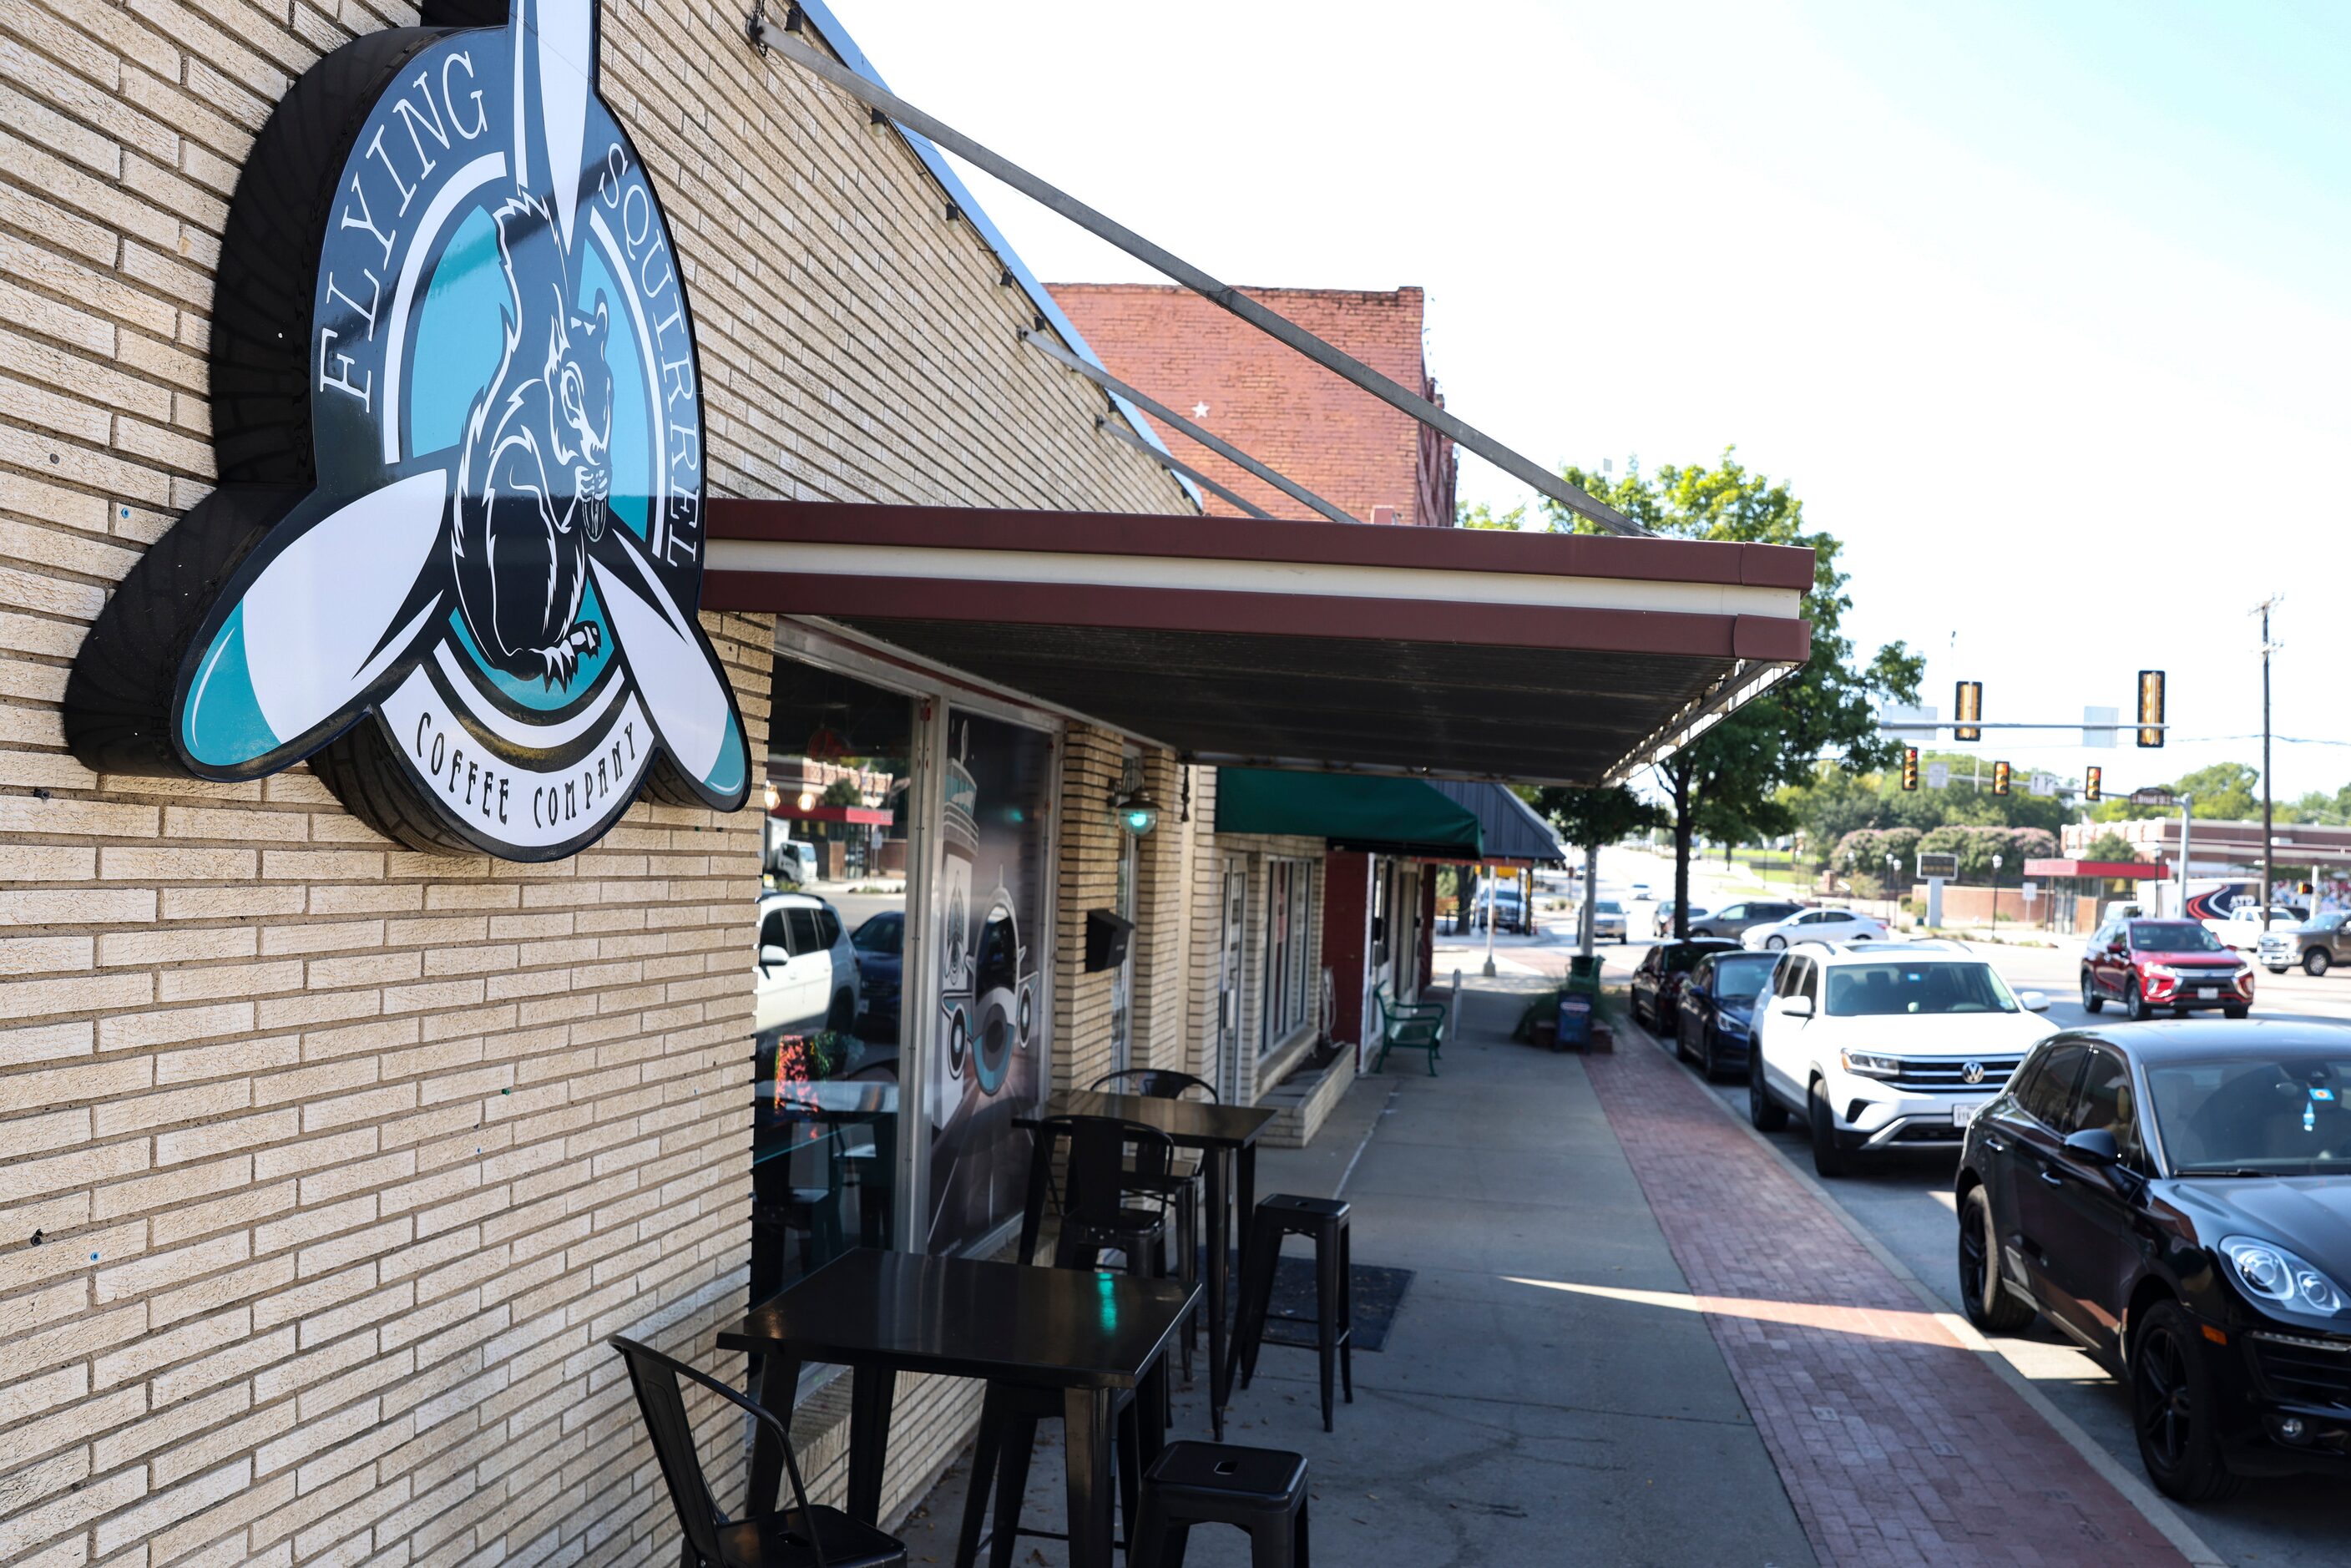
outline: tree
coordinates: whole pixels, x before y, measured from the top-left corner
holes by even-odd
[[[1576,848],[1595,848],[1666,824],[1664,813],[1655,803],[1642,800],[1629,789],[1622,785],[1601,789],[1548,786],[1535,789],[1531,805],[1559,831],[1563,841]]]
[[[2118,832],[2109,829],[2087,844],[2082,858],[2089,861],[2117,863],[2137,862],[2139,858],[2134,846]]]
[[[820,804],[827,806],[861,806],[864,803],[862,792],[856,779],[850,777],[841,777],[829,784],[821,796]]]
[[[1463,528],[1515,531],[1522,528],[1527,513],[1523,505],[1497,515],[1485,502],[1473,505],[1458,505],[1456,525]]]
[[[1816,760],[1829,757],[1854,772],[1888,766],[1899,751],[1876,729],[1877,703],[1916,701],[1925,661],[1896,642],[1860,663],[1839,624],[1850,602],[1834,537],[1805,528],[1802,503],[1788,486],[1745,468],[1729,447],[1714,467],[1667,465],[1651,479],[1635,469],[1619,480],[1569,466],[1565,479],[1658,533],[1682,538],[1805,546],[1815,550],[1814,580],[1802,603],[1813,634],[1807,664],[1685,747],[1656,770],[1669,804],[1676,850],[1677,936],[1687,937],[1689,849],[1699,832],[1731,842],[1788,831],[1797,820],[1777,791],[1812,778]],[[1593,525],[1546,498],[1541,505],[1552,531],[1593,531]]]

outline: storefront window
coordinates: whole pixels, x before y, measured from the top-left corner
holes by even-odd
[[[1270,1051],[1306,1021],[1313,1001],[1315,968],[1311,937],[1311,905],[1314,862],[1277,858],[1269,863],[1268,943],[1264,1011],[1259,1052]]]
[[[1019,1213],[1025,1190],[1029,1141],[1012,1120],[1041,1104],[1049,1084],[1051,823],[1054,758],[1051,738],[1039,731],[966,711],[949,710],[938,888],[933,898],[940,1017],[925,1092],[931,1132],[928,1248],[936,1253],[971,1250]]]
[[[763,862],[754,938],[755,1041],[754,1227],[750,1296],[756,1303],[851,1247],[893,1245],[898,1162],[899,1068],[914,715],[912,699],[787,657],[774,663]]]

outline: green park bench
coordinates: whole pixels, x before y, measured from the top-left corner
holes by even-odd
[[[1395,1003],[1390,999],[1384,983],[1374,988],[1374,998],[1380,1017],[1382,1037],[1378,1057],[1374,1065],[1374,1071],[1383,1071],[1389,1050],[1399,1047],[1426,1051],[1428,1075],[1436,1075],[1437,1059],[1442,1047],[1449,1009],[1442,1002]]]

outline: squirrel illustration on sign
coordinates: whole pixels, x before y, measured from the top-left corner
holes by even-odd
[[[469,410],[455,497],[451,549],[458,608],[477,647],[496,669],[553,687],[569,687],[581,660],[601,647],[602,631],[595,618],[580,621],[590,544],[601,539],[609,514],[612,374],[605,358],[609,311],[601,293],[592,317],[574,308],[569,259],[559,247],[517,245],[522,230],[556,222],[546,202],[527,193],[507,200],[493,214],[508,294],[502,355],[495,376]],[[552,276],[528,276],[517,256],[546,257],[551,250],[564,260]]]

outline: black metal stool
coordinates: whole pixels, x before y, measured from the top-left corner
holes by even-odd
[[[1251,1568],[1310,1568],[1306,1460],[1297,1453],[1188,1441],[1170,1444],[1143,1475],[1141,1511],[1131,1531],[1130,1561],[1134,1568],[1182,1568],[1191,1527],[1196,1523],[1227,1523],[1245,1530],[1251,1537]]]
[[[955,1563],[957,1568],[974,1568],[988,1518],[988,1491],[995,1491],[989,1560],[992,1568],[1010,1568],[1019,1535],[1066,1541],[1066,1534],[1022,1530],[1019,1523],[1038,1427],[1041,1420],[1064,1418],[1063,1396],[1057,1390],[989,1382],[987,1387]],[[1143,1449],[1139,1396],[1125,1394],[1116,1411],[1114,1441],[1121,1514],[1126,1525],[1130,1544],[1136,1537]]]
[[[1238,1328],[1240,1382],[1246,1389],[1253,1377],[1267,1321],[1311,1322],[1316,1327],[1321,1376],[1322,1414],[1326,1432],[1332,1430],[1334,1358],[1343,1378],[1346,1402],[1352,1403],[1352,1300],[1349,1207],[1344,1201],[1278,1194],[1262,1200],[1250,1218],[1245,1265],[1248,1294]],[[1270,1313],[1270,1304],[1283,1238],[1291,1233],[1311,1238],[1315,1247],[1316,1311],[1313,1318]]]

